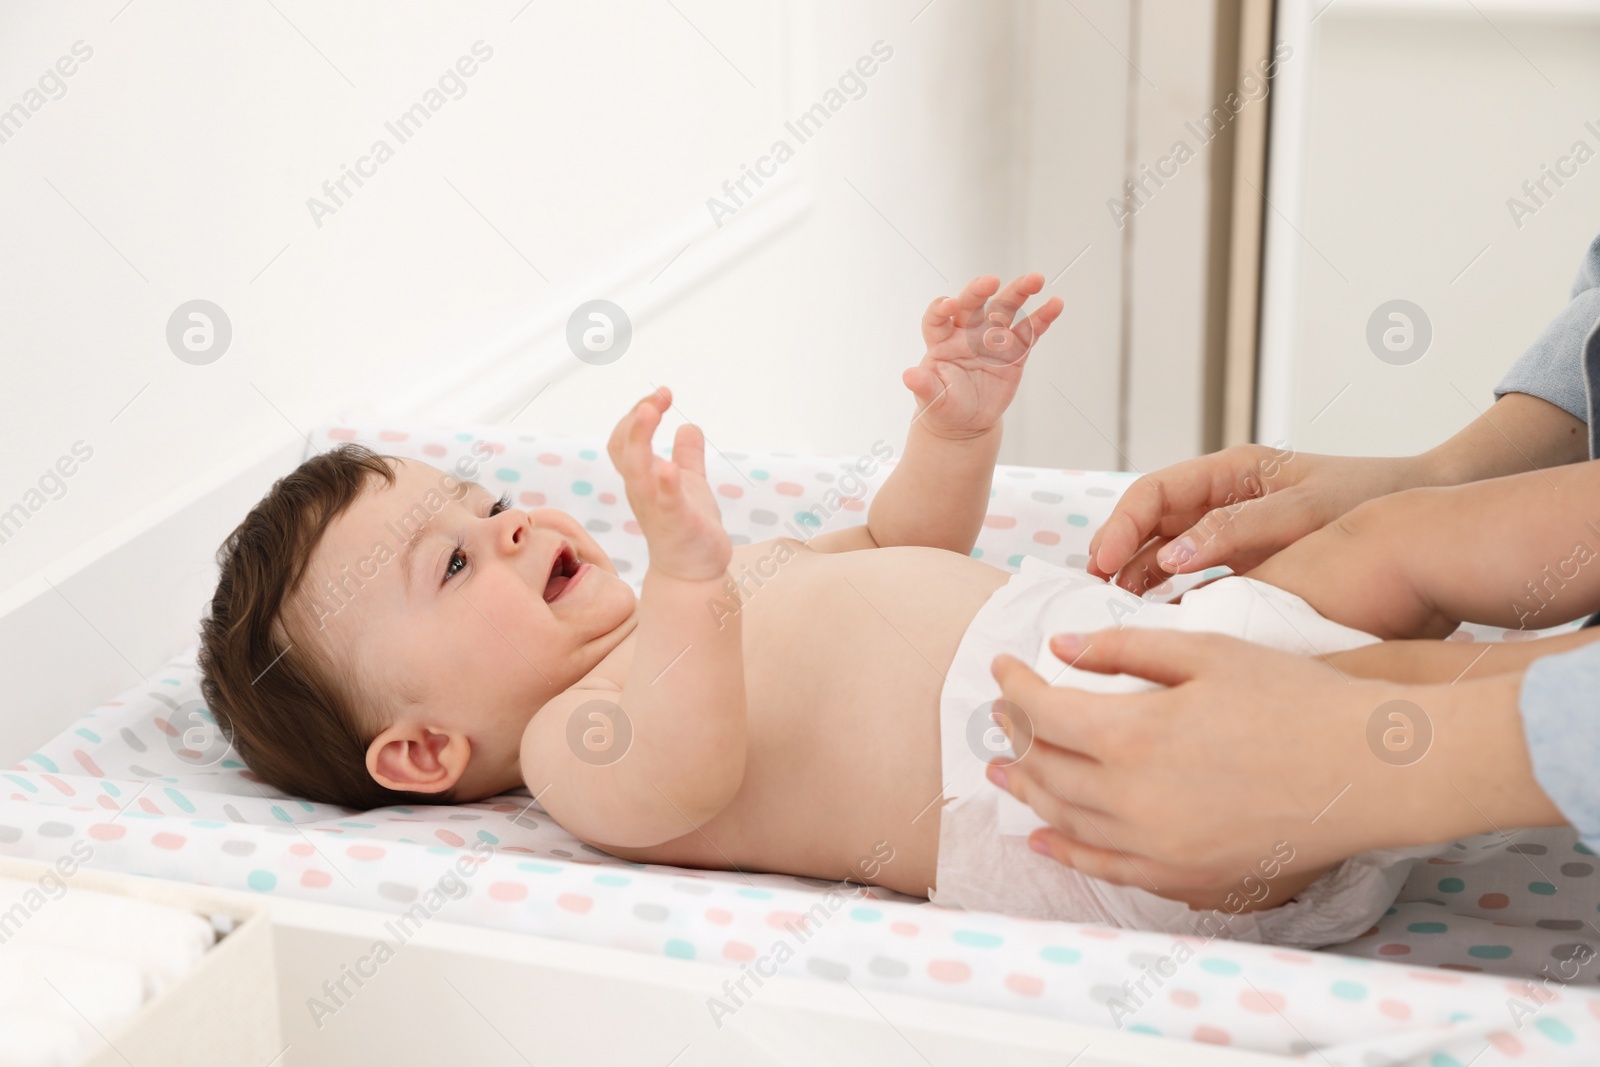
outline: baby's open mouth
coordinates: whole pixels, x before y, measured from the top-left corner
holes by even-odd
[[[581,565],[576,555],[570,547],[563,544],[553,560],[551,572],[542,597],[547,602],[555,600],[570,583],[577,573]]]

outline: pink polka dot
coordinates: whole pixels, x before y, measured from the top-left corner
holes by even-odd
[[[1101,940],[1116,940],[1119,936],[1116,931],[1099,927],[1083,927],[1078,932],[1081,936]]]
[[[1385,999],[1380,1001],[1378,1006],[1380,1013],[1388,1017],[1402,1020],[1411,1018],[1412,1010],[1408,1004],[1394,999]]]
[[[1033,536],[1033,541],[1037,543],[1048,545],[1054,545],[1059,544],[1061,539],[1059,534],[1053,531],[1047,530],[1039,530]]]
[[[1487,1041],[1495,1047],[1498,1051],[1507,1056],[1514,1057],[1520,1056],[1524,1049],[1522,1043],[1513,1036],[1503,1031],[1496,1031],[1486,1035]]]
[[[737,485],[724,483],[717,487],[717,493],[722,496],[730,498],[738,498],[743,496],[743,489]]]
[[[386,430],[380,432],[378,436],[380,441],[403,441],[408,439],[409,434],[401,431]]]
[[[380,859],[387,853],[383,847],[368,845],[352,845],[346,851],[351,858],[362,861],[371,861]]]
[[[502,881],[492,883],[487,891],[491,899],[503,902],[513,902],[525,899],[528,894],[527,886],[519,883]]]
[[[743,962],[755,958],[756,953],[754,947],[744,943],[730,940],[723,947],[723,957],[738,962]]]
[[[1314,961],[1307,954],[1291,952],[1280,952],[1271,953],[1273,958],[1284,962],[1300,965],[1309,965]]]
[[[1462,982],[1461,978],[1433,971],[1417,971],[1415,972],[1407,972],[1407,976],[1414,980],[1445,985],[1458,985]]]
[[[500,442],[480,441],[475,443],[487,449],[493,454],[498,455],[506,452],[506,445]]]
[[[984,517],[983,526],[991,529],[1011,529],[1017,525],[1017,519],[1013,516],[1007,516],[990,514]]]
[[[1505,630],[1502,635],[1502,640],[1508,642],[1516,642],[1536,640],[1539,639],[1539,634],[1530,631],[1510,630]]]
[[[1241,993],[1238,999],[1239,1005],[1248,1011],[1262,1014],[1282,1012],[1284,1006],[1284,997],[1274,992],[1261,993],[1253,989]]]
[[[1408,955],[1411,950],[1409,946],[1401,944],[1389,943],[1379,947],[1377,951],[1379,955],[1386,956],[1395,956]]]
[[[121,839],[126,833],[125,827],[109,823],[107,824],[93,824],[88,829],[88,835],[97,840],[108,841]]]
[[[332,883],[332,876],[322,870],[308,869],[302,873],[300,881],[302,885],[312,888],[325,888]]]
[[[709,908],[705,913],[705,918],[710,922],[720,925],[728,925],[733,921],[733,917],[732,913],[724,909],[718,908]]]
[[[447,449],[442,445],[435,443],[431,443],[423,446],[422,451],[425,455],[436,457],[447,455]]]
[[[524,491],[518,494],[518,502],[523,505],[529,507],[543,506],[546,502],[546,497],[543,493],[531,491]]]
[[[599,502],[604,505],[612,505],[616,503],[617,499],[616,494],[609,492],[602,492],[596,495]]]
[[[854,498],[846,498],[843,502],[843,510],[854,512],[859,512],[866,509],[866,502],[860,499]]]
[[[243,769],[239,771],[241,777],[258,784],[266,784],[264,779],[249,769]]]
[[[315,850],[311,844],[303,842],[296,842],[289,847],[289,852],[294,855],[303,857],[313,855]]]
[[[187,841],[183,836],[165,832],[152,835],[151,844],[156,847],[168,850],[177,850],[182,848]]]
[[[54,776],[47,774],[41,774],[40,777],[64,795],[69,796],[75,795],[75,790],[65,782]]]
[[[1224,1030],[1214,1027],[1201,1025],[1196,1028],[1192,1036],[1194,1041],[1220,1045],[1231,1045],[1231,1036]]]
[[[1180,1007],[1189,1008],[1197,1007],[1200,1002],[1200,997],[1191,990],[1174,990],[1169,994],[1172,1002]]]
[[[1380,932],[1380,928],[1375,925],[1359,936],[1358,939],[1370,937],[1378,935]]]
[[[464,845],[464,839],[459,835],[449,830],[443,829],[439,829],[434,832],[437,838],[445,843],[454,847],[460,847]]]
[[[928,966],[927,971],[930,977],[937,981],[949,984],[955,984],[967,981],[971,975],[970,967],[961,961],[940,959],[931,961]]]
[[[164,718],[158,717],[154,720],[154,724],[158,731],[169,737],[174,737],[178,736],[178,732],[174,726]]]
[[[1460,861],[1436,857],[1431,857],[1426,862],[1433,865],[1459,865]]]
[[[1043,981],[1035,976],[1014,973],[1007,976],[1005,980],[1005,985],[1008,990],[1021,996],[1032,997],[1037,997],[1042,994],[1044,987]]]
[[[101,807],[113,810],[117,810],[119,806],[111,797],[104,795],[100,795],[97,799]],[[13,799],[25,799],[19,795],[13,795]]]
[[[1586,1001],[1586,1005],[1591,1014],[1600,1019],[1600,1000],[1594,999],[1590,999]]]
[[[797,483],[787,482],[779,482],[774,487],[776,492],[782,495],[791,496],[799,496],[803,491],[803,487]]]
[[[902,921],[897,921],[892,923],[890,928],[893,933],[900,936],[909,938],[918,936],[919,932],[919,927],[914,924]]]
[[[1509,897],[1502,893],[1489,893],[1479,896],[1478,907],[1488,910],[1505,909],[1509,904]]]
[[[544,453],[537,456],[537,461],[541,464],[548,466],[555,466],[560,465],[563,461],[560,455],[552,453]]]
[[[580,914],[587,913],[593,907],[593,900],[588,897],[571,893],[565,893],[558,897],[557,902],[558,906],[565,910]]]
[[[74,756],[78,763],[89,774],[96,777],[104,777],[103,772],[83,750],[79,749],[74,751]]]
[[[347,441],[354,440],[357,436],[355,430],[343,427],[339,427],[329,430],[328,435],[329,439]]]
[[[807,919],[805,914],[787,911],[773,911],[767,915],[768,925],[779,928],[788,928],[795,925],[801,929],[806,929]]]
[[[623,522],[623,528],[625,532],[634,535],[641,535],[641,529],[637,521],[630,519]]]

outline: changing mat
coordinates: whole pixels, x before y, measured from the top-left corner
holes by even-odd
[[[522,793],[467,805],[395,807],[360,813],[283,796],[256,779],[220,743],[200,697],[191,652],[0,775],[0,852],[46,860],[87,846],[92,867],[402,913],[402,934],[434,918],[737,966],[777,958],[783,973],[996,1006],[1176,1037],[1292,1054],[1317,1049],[1329,1063],[1498,1063],[1529,1052],[1545,1063],[1600,1045],[1600,997],[1591,991],[1597,965],[1568,966],[1579,945],[1600,946],[1593,922],[1600,893],[1593,861],[1569,830],[1546,830],[1459,842],[1448,855],[1418,867],[1390,914],[1365,936],[1329,952],[1313,953],[945,910],[874,888],[755,873],[694,871],[626,863],[574,840]],[[577,516],[636,585],[645,570],[644,544],[600,443],[521,435],[503,428],[463,432],[332,427],[317,434],[319,448],[354,439],[443,466],[484,457],[478,479],[525,506],[558,506]],[[859,460],[710,451],[707,469],[735,543],[858,522],[893,458],[863,478]],[[1002,466],[975,556],[1014,571],[1027,555],[1081,567],[1089,537],[1133,476]],[[1504,636],[1481,629],[1458,640]]]

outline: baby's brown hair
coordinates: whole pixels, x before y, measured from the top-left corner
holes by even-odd
[[[296,647],[282,622],[317,546],[332,522],[377,480],[394,485],[393,459],[349,443],[311,458],[277,482],[218,549],[219,580],[208,617],[202,622],[199,660],[204,701],[239,756],[261,779],[294,796],[364,810],[402,803],[449,803],[449,797],[392,791],[373,780],[366,767],[367,744],[351,695],[350,679],[337,678],[324,653]]]

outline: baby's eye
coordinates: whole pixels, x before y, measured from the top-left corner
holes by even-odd
[[[503,494],[491,507],[489,514],[491,518],[510,509],[512,505],[512,501],[509,494]]]
[[[459,548],[451,552],[444,575],[444,581],[448,581],[466,566],[467,558]]]

